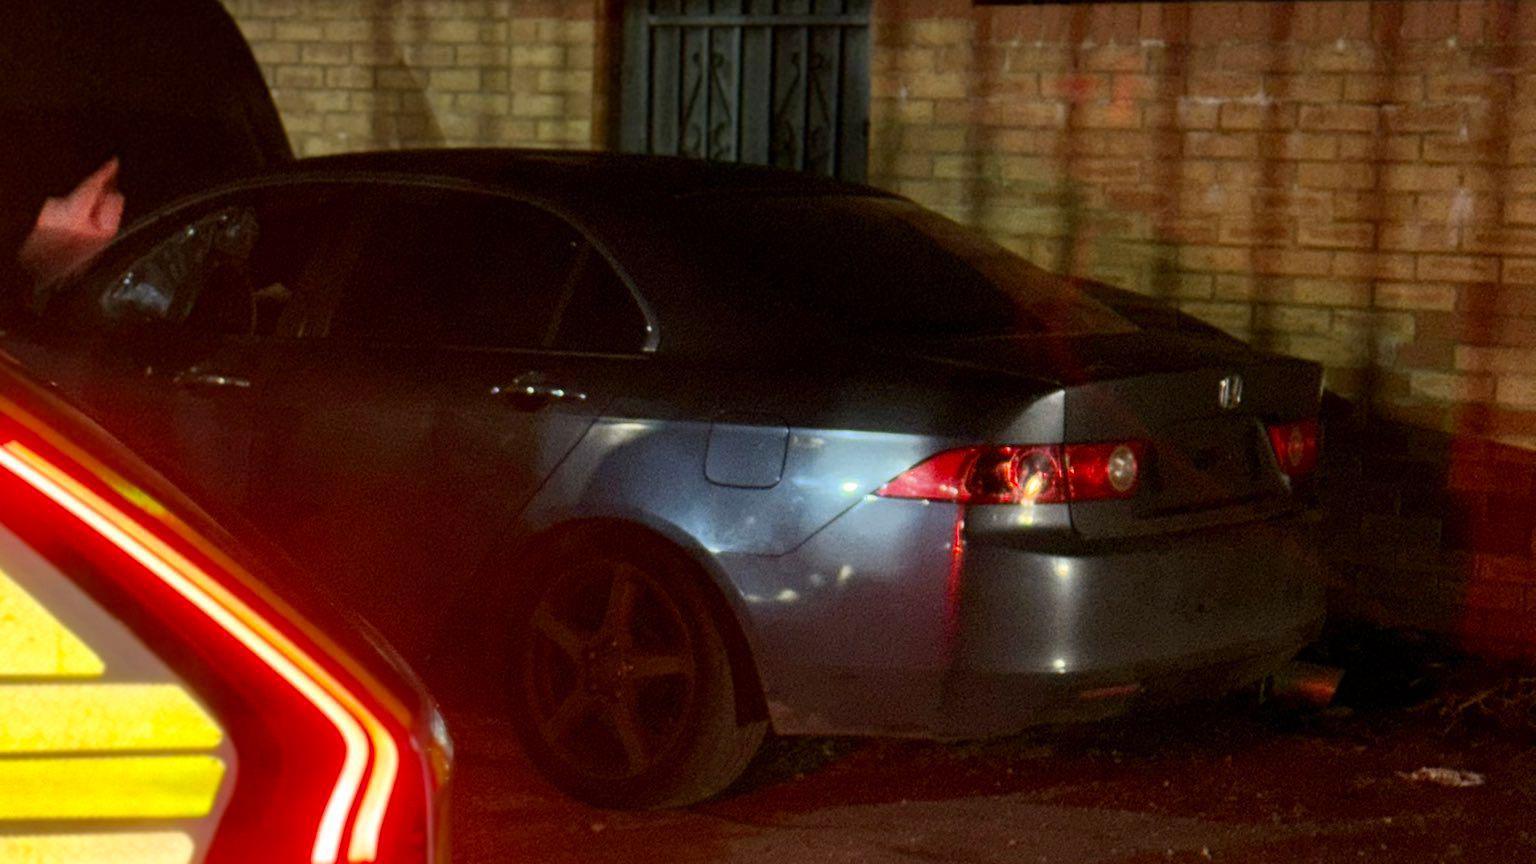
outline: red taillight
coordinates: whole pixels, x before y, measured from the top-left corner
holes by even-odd
[[[1131,498],[1137,492],[1146,449],[1144,442],[1130,442],[1089,444],[974,447],[944,451],[928,459],[886,484],[876,494],[882,497],[946,501],[968,504],[1039,504]]]
[[[421,864],[429,859],[429,772],[412,742],[409,710],[300,619],[239,575],[238,566],[199,538],[166,529],[151,516],[159,506],[83,469],[65,470],[66,461],[48,457],[18,440],[0,440],[0,520],[25,532],[28,543],[65,563],[78,581],[128,622],[193,688],[229,735],[235,763],[208,816],[218,824],[192,858],[205,864],[376,862]]]
[[[1138,489],[1146,450],[1143,442],[1128,442],[1116,444],[1069,445],[1064,449],[1071,501],[1105,500],[1132,497]]]
[[[1292,477],[1300,477],[1310,474],[1316,467],[1319,454],[1319,427],[1316,419],[1309,419],[1296,422],[1269,426],[1268,433],[1279,466],[1284,473]]]

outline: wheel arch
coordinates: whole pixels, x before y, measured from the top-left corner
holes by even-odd
[[[621,544],[647,543],[657,545],[687,563],[696,578],[706,587],[705,594],[725,644],[733,679],[740,684],[735,688],[736,714],[741,722],[769,720],[766,697],[756,658],[755,642],[739,596],[711,553],[676,526],[649,524],[631,519],[612,517],[586,517],[556,523],[525,534],[496,548],[480,569],[487,578],[498,576],[506,581],[496,587],[496,608],[505,609],[516,601],[521,581],[532,578],[538,567],[529,566],[570,546],[599,542]]]

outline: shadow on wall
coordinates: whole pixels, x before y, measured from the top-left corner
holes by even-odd
[[[427,17],[424,0],[377,0],[369,13],[372,89],[369,94],[371,147],[387,148],[443,146],[445,137],[437,122],[432,103],[427,96],[427,71],[412,68],[396,32],[404,32],[404,41],[417,52],[425,51],[430,42],[426,30]]]
[[[1462,4],[1452,13],[1451,39],[1438,34],[1435,3],[1231,4],[1256,11],[1232,30],[1192,32],[1193,15],[1180,4],[1114,4],[976,10],[968,18],[928,19],[916,0],[892,0],[877,36],[874,179],[983,230],[1041,265],[1163,297],[1260,347],[1313,358],[1328,367],[1328,545],[1335,564],[1334,607],[1339,615],[1455,635],[1473,647],[1536,654],[1536,451],[1490,442],[1521,433],[1521,416],[1495,402],[1495,373],[1521,369],[1468,369],[1461,356],[1468,345],[1510,366],[1508,347],[1536,347],[1536,324],[1522,330],[1499,283],[1499,257],[1536,255],[1507,213],[1531,205],[1514,182],[1535,137],[1519,117],[1533,48],[1513,36],[1524,28],[1515,1]],[[1325,27],[1354,28],[1348,51]],[[1453,20],[1477,6],[1476,31]]]
[[[365,19],[367,26],[366,44],[357,44],[349,74],[356,74],[368,89],[350,94],[354,109],[366,109],[366,128],[359,130],[366,142],[332,134],[323,145],[329,149],[408,148],[491,145],[530,141],[537,132],[535,120],[520,124],[514,117],[512,45],[514,40],[510,0],[461,0],[444,11],[443,4],[424,0],[369,0]],[[535,70],[529,80],[517,82],[525,98],[536,99],[541,83]]]
[[[1449,636],[1468,649],[1495,656],[1536,656],[1536,619],[1529,610],[1532,581],[1531,538],[1536,526],[1536,453],[1463,435],[1440,432],[1386,419],[1364,417],[1340,397],[1330,396],[1325,409],[1327,456],[1324,463],[1328,545],[1326,550],[1335,580],[1330,596],[1331,615],[1335,622],[1356,620],[1389,627],[1424,630]]]

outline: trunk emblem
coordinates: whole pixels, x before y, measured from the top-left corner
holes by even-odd
[[[1240,375],[1233,374],[1225,377],[1220,381],[1218,393],[1218,401],[1221,408],[1231,410],[1238,408],[1242,403],[1244,382]]]

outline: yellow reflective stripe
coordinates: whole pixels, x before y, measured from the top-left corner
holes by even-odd
[[[222,760],[211,756],[147,756],[143,757],[0,759],[0,820],[44,820],[146,818],[195,818],[207,815],[213,807],[224,770]]]
[[[0,679],[22,677],[98,677],[105,671],[103,661],[5,573],[0,570]]]
[[[24,480],[134,559],[239,642],[304,697],[333,725],[345,744],[345,755],[331,794],[322,813],[311,857],[312,864],[335,864],[351,811],[357,805],[347,859],[357,862],[376,860],[378,839],[399,766],[399,754],[393,738],[375,716],[318,661],[237,596],[150,531],[54,465],[16,441],[0,445],[0,465]]]
[[[195,845],[189,836],[179,833],[140,833],[132,834],[46,835],[6,837],[0,834],[0,862],[7,864],[190,864]]]
[[[216,723],[180,686],[173,684],[64,684],[0,685],[0,754],[35,753],[78,753],[145,750],[208,750],[220,745],[223,735]]]

